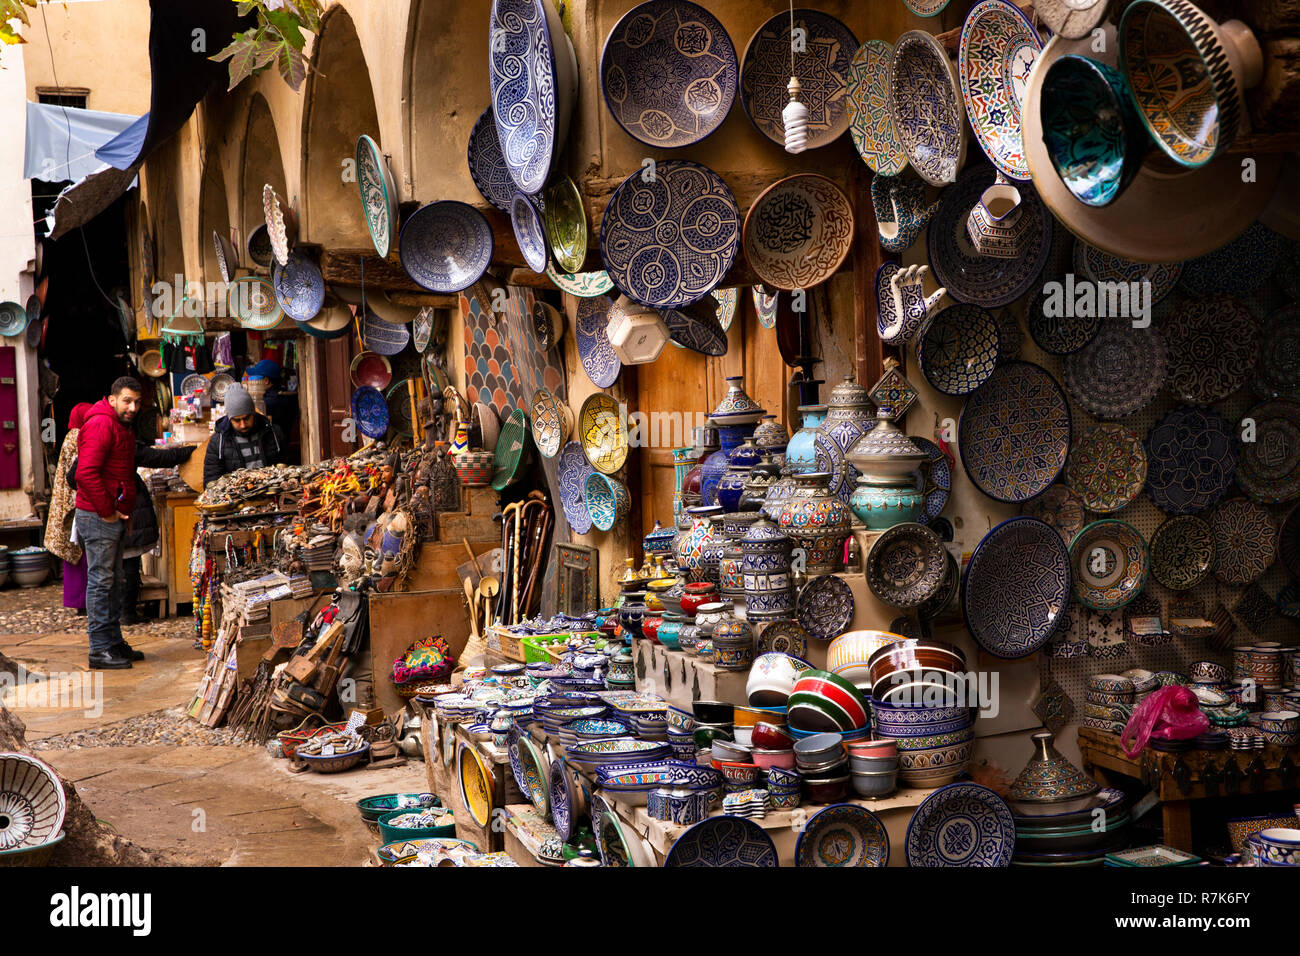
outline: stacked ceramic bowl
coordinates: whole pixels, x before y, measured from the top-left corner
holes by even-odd
[[[845,734],[851,739],[864,738],[870,731],[870,709],[862,694],[852,683],[828,671],[810,669],[802,672],[795,682],[787,703],[787,722],[796,737],[811,734],[828,733]]]
[[[595,774],[600,768],[623,764],[630,765],[667,760],[670,755],[668,744],[625,738],[589,742],[565,747],[566,761]]]
[[[861,797],[876,799],[887,797],[895,791],[900,764],[900,757],[897,741],[889,739],[859,741],[847,745],[853,789]]]
[[[657,760],[626,764],[609,764],[596,768],[595,775],[597,786],[614,799],[636,806],[646,806],[653,791],[661,789],[680,790],[706,794],[722,790],[723,778],[717,771],[690,763],[668,760]]]
[[[766,785],[769,795],[769,805],[774,810],[787,810],[796,808],[801,800],[801,776],[796,770],[773,767],[765,770]]]
[[[1248,846],[1258,866],[1300,866],[1300,829],[1290,828],[1267,828],[1249,837]]]
[[[12,569],[10,553],[7,547],[0,545],[0,587],[2,587],[7,583]]]
[[[29,547],[9,552],[10,557],[11,577],[22,588],[34,588],[40,586],[48,576],[50,568],[50,554],[46,549],[38,547]]]
[[[973,750],[974,740],[973,711],[965,706],[941,707],[920,707],[895,705],[874,699],[872,705],[877,737],[894,741],[899,755],[899,773],[902,783],[910,787],[933,788],[952,782],[968,766]]]
[[[1259,728],[1266,742],[1281,747],[1292,747],[1300,745],[1300,712],[1285,710],[1283,711],[1266,711],[1258,716]]]
[[[737,705],[734,709],[734,738],[737,742],[753,746],[753,733],[758,724],[763,723],[775,725],[784,731],[789,731],[787,723],[787,709],[784,704],[780,706],[767,707]]]
[[[1148,696],[1162,686],[1156,674],[1143,668],[1133,668],[1126,671],[1121,675],[1132,681],[1134,688],[1133,704],[1134,708]]]
[[[849,791],[850,777],[847,754],[844,748],[844,737],[838,733],[817,733],[798,740],[793,747],[796,767],[801,779],[803,797],[813,803],[833,803],[842,800]]]
[[[696,701],[692,704],[693,724],[692,737],[697,759],[702,760],[707,764],[711,759],[711,746],[714,739],[734,740],[734,724],[735,706],[724,701]]]
[[[666,739],[671,749],[673,758],[677,760],[691,762],[695,760],[694,728],[695,724],[695,717],[691,712],[669,705],[666,710]]]
[[[868,662],[874,653],[887,645],[907,640],[904,636],[890,632],[870,630],[860,630],[845,633],[831,641],[827,648],[827,660],[826,669],[854,684],[865,695],[871,693],[871,682]]]
[[[1089,678],[1088,690],[1082,712],[1081,725],[1119,735],[1131,716],[1136,695],[1134,682],[1130,678],[1120,675],[1107,673],[1094,675]]]
[[[777,768],[791,770],[795,768],[794,738],[786,724],[774,716],[769,720],[760,721],[750,728],[752,761],[764,769]]]
[[[597,717],[571,720],[561,725],[559,729],[559,739],[565,747],[582,743],[628,737],[632,736],[631,728],[621,720]]]
[[[1053,735],[1046,730],[1033,734],[1033,755],[1011,786],[1008,802],[1016,822],[1016,844],[1013,866],[1103,866],[1106,853],[1124,846],[1129,817],[1121,790],[1100,790],[1099,785],[1071,763],[1055,749]]]
[[[535,702],[534,706],[535,712],[540,714],[542,725],[548,735],[558,738],[567,746],[577,742],[576,739],[565,741],[566,727],[574,722],[582,720],[592,720],[604,717],[608,709],[602,704],[556,707],[546,706],[539,710]],[[576,731],[571,731],[570,736],[576,735]],[[623,736],[632,736],[630,731]]]

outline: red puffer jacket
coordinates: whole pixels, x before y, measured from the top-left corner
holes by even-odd
[[[130,515],[135,505],[135,438],[133,433],[118,421],[116,413],[105,398],[90,407],[78,436],[77,490],[75,503],[77,508],[95,512],[101,517],[107,519],[117,512]]]

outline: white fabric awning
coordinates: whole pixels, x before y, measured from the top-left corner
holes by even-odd
[[[76,183],[106,168],[107,164],[95,155],[97,151],[141,118],[131,115],[28,102],[26,114],[26,133],[24,177],[56,182],[70,180]]]

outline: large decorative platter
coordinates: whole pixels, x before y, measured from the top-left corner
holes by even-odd
[[[397,355],[405,349],[410,339],[410,329],[406,324],[392,323],[381,318],[373,311],[367,308],[362,324],[362,335],[367,348],[381,355],[388,356]]]
[[[716,317],[716,310],[705,303],[697,303],[682,309],[670,309],[661,313],[670,334],[670,340],[676,345],[705,355],[717,357],[726,354],[728,347],[727,337]]]
[[[564,175],[557,175],[546,187],[543,214],[550,255],[559,266],[570,274],[580,270],[585,260],[588,249],[588,223],[580,192],[572,179]],[[550,269],[549,259],[542,271]]]
[[[357,139],[355,154],[357,181],[361,197],[363,213],[377,253],[382,258],[386,258],[392,249],[398,222],[397,195],[391,172],[377,144],[370,136],[364,134]]]
[[[608,339],[608,314],[612,304],[606,296],[586,298],[578,303],[576,327],[579,356],[583,366],[593,384],[600,388],[608,388],[617,380],[622,364]]]
[[[779,865],[776,849],[771,839],[761,827],[747,819],[730,816],[716,816],[707,819],[693,826],[679,837],[670,849],[664,863],[664,867],[753,867],[774,868]]]
[[[842,578],[829,574],[815,577],[800,589],[796,604],[796,620],[809,636],[818,640],[829,641],[847,630],[852,619],[855,605],[850,586]]]
[[[325,290],[324,281],[319,267],[302,253],[295,251],[290,253],[288,264],[281,266],[277,263],[273,269],[273,281],[276,299],[284,312],[296,321],[304,322],[314,318],[324,304]]]
[[[1026,516],[1038,518],[1056,529],[1067,547],[1074,537],[1085,525],[1084,502],[1065,484],[1053,484],[1041,496],[1026,504],[1023,510]]]
[[[494,206],[503,212],[509,213],[512,200],[517,188],[505,164],[499,142],[493,110],[490,105],[480,116],[471,130],[467,151],[467,162],[470,174],[481,196]]]
[[[1196,513],[1216,503],[1232,483],[1238,467],[1238,455],[1234,430],[1228,422],[1215,413],[1190,406],[1181,406],[1167,413],[1149,432],[1146,443],[1148,462],[1147,492],[1156,506],[1167,513],[1176,515]]]
[[[537,204],[531,197],[521,193],[516,193],[512,201],[510,209],[511,221],[515,238],[525,262],[530,269],[539,274],[544,273],[550,261],[550,247],[544,222]]]
[[[606,475],[615,473],[623,466],[628,454],[628,438],[627,423],[622,417],[619,403],[606,393],[593,393],[584,401],[579,415],[578,436],[587,459],[596,470]]]
[[[967,122],[956,69],[943,46],[927,31],[908,31],[901,36],[893,48],[890,64],[890,111],[894,128],[911,165],[926,182],[939,187],[956,182],[966,156]]]
[[[851,61],[859,47],[858,40],[847,26],[831,15],[814,10],[796,7],[793,11],[794,28],[804,30],[805,49],[793,53],[793,69],[802,86],[801,101],[808,109],[807,148],[814,149],[830,144],[848,129],[848,76]],[[787,87],[792,67],[791,13],[788,9],[773,16],[756,31],[745,50],[741,65],[741,95],[744,108],[756,127],[774,143],[785,145],[783,111],[790,100]]]
[[[215,256],[222,281],[227,283],[233,281],[238,264],[238,258],[231,242],[222,235],[218,230],[214,229],[212,235]]]
[[[493,0],[490,22],[489,45],[490,86],[493,110],[499,143],[506,167],[519,191],[535,196],[544,187],[564,145],[576,89],[576,65],[571,47],[558,17],[547,0]]]
[[[1114,423],[1103,423],[1090,429],[1074,447],[1067,462],[1066,480],[1088,510],[1103,513],[1118,511],[1133,501],[1141,491],[1146,479],[1147,457],[1140,438],[1128,429]]]
[[[577,534],[586,534],[591,530],[592,520],[585,502],[585,484],[588,476],[595,473],[583,451],[581,443],[575,440],[567,442],[561,451],[557,463],[557,474],[560,501],[570,528]]]
[[[968,398],[960,419],[958,444],[963,466],[977,488],[994,500],[1011,503],[1027,501],[1044,492],[1060,475],[1070,447],[1071,417],[1067,398],[1048,371],[1031,363],[1016,361],[999,366],[983,387]]]
[[[229,285],[228,298],[229,314],[237,319],[243,327],[259,331],[274,328],[283,320],[284,314],[272,281],[263,277],[248,275],[237,279]]]
[[[1257,501],[1267,504],[1285,503],[1300,497],[1300,403],[1275,399],[1248,410],[1243,420],[1254,421],[1254,440],[1240,442],[1240,465],[1236,477],[1238,485]]]
[[[1025,180],[1030,178],[1022,135],[1020,116],[1030,72],[1043,46],[1043,42],[1033,24],[1019,8],[1006,0],[982,0],[969,11],[961,32],[958,62],[963,98],[976,140],[997,169],[1010,179]]]
[[[369,386],[361,386],[354,391],[351,404],[353,417],[363,435],[374,440],[382,439],[388,431],[389,420],[387,404],[383,395],[379,390]]]
[[[734,101],[738,80],[738,64],[735,49],[725,28],[708,10],[688,0],[649,0],[633,8],[618,21],[605,41],[600,68],[601,87],[605,102],[615,120],[629,135],[648,145],[661,148],[684,147],[698,142],[722,125]]]
[[[735,198],[720,175],[700,164],[682,160],[663,160],[656,165],[653,179],[647,182],[641,169],[631,175],[615,190],[606,207],[600,229],[600,248],[605,267],[616,287],[634,301],[658,309],[682,307],[699,300],[716,288],[737,257],[740,243],[740,217]]]
[[[906,861],[910,867],[1007,867],[1015,850],[1015,819],[1005,801],[989,788],[973,783],[953,783],[935,790],[920,804],[908,825],[906,840]]]
[[[1162,325],[1168,351],[1168,370],[1166,385],[1173,396],[1180,401],[1195,404],[1212,404],[1229,396],[1244,384],[1254,372],[1259,359],[1259,324],[1249,308],[1231,296],[1211,296],[1203,298],[1183,300],[1171,313]]]
[[[1217,507],[1209,521],[1215,551],[1218,557],[1215,574],[1218,579],[1231,586],[1245,586],[1259,579],[1274,562],[1277,555],[1277,527],[1269,511],[1260,504],[1242,499],[1233,499],[1223,503]]]
[[[1255,389],[1265,397],[1300,399],[1300,305],[1293,304],[1277,311],[1270,316],[1261,342],[1261,356]],[[1300,268],[1296,268],[1296,278],[1300,281]]]
[[[744,224],[744,248],[747,261],[767,289],[786,290],[805,289],[826,281],[836,272],[851,250],[854,233],[854,218],[851,204],[841,189],[831,180],[818,174],[804,173],[779,180],[760,194],[748,211]]]
[[[1206,254],[1185,263],[1181,278],[1183,290],[1195,295],[1223,294],[1244,297],[1255,291],[1273,275],[1284,247],[1284,238],[1259,222],[1254,222],[1237,237]]]
[[[490,263],[494,247],[492,229],[483,214],[467,204],[450,199],[424,205],[414,212],[402,226],[399,242],[399,252],[403,267],[410,278],[426,290],[444,294],[461,291],[480,279]]]
[[[936,390],[947,395],[968,395],[985,383],[997,367],[1000,353],[999,323],[991,313],[977,305],[957,304],[948,307],[936,314],[922,331],[917,354],[922,374]]]
[[[814,814],[799,832],[795,850],[795,865],[801,867],[882,867],[888,865],[890,845],[886,828],[877,816],[868,809],[852,804],[837,804],[825,808]]]
[[[908,439],[927,455],[927,461],[921,464],[922,490],[925,497],[924,512],[917,520],[920,524],[928,524],[940,515],[946,505],[951,488],[952,478],[951,464],[946,454],[934,442],[920,436],[910,435]]]
[[[613,287],[613,283],[605,270],[577,273],[564,273],[556,270],[553,263],[548,263],[546,274],[556,287],[579,298],[595,298],[608,293]]]
[[[1075,598],[1087,607],[1100,611],[1116,610],[1125,606],[1137,597],[1146,583],[1150,561],[1146,544],[1140,533],[1130,525],[1116,519],[1104,519],[1086,526],[1075,538],[1070,548]]]
[[[851,61],[847,78],[848,96],[847,107],[850,133],[860,156],[874,172],[888,176],[897,175],[905,169],[909,162],[893,123],[889,100],[892,45],[883,40],[873,39],[862,44]]]
[[[983,649],[1000,658],[1011,659],[1027,656],[1048,642],[1058,630],[1068,613],[1071,589],[1070,555],[1058,530],[1034,517],[1016,517],[998,524],[980,540],[970,559],[962,585],[962,605],[971,636]]]
[[[0,851],[27,849],[55,842],[59,839],[67,808],[67,800],[63,784],[53,769],[41,760],[28,754],[12,752],[0,755]]]
[[[1193,514],[1166,519],[1156,530],[1149,543],[1149,550],[1152,576],[1165,587],[1177,591],[1190,589],[1205,579],[1215,565],[1216,547],[1213,533],[1209,524]]]
[[[459,787],[463,805],[472,818],[480,827],[487,826],[491,816],[492,806],[492,789],[487,776],[488,772],[473,747],[460,743],[456,762]]]
[[[1111,254],[1079,238],[1075,243],[1073,258],[1076,273],[1095,282],[1126,283],[1144,282],[1150,284],[1151,306],[1158,304],[1177,286],[1185,265],[1181,262],[1165,263],[1152,263],[1134,260]]]
[[[1022,198],[1022,217],[1029,217],[1031,224],[1022,239],[1024,253],[1014,259],[981,255],[971,242],[967,227],[969,214],[987,188],[994,184],[995,172],[991,166],[983,164],[962,173],[955,185],[943,192],[939,208],[927,231],[927,250],[936,280],[954,300],[992,308],[1006,305],[1028,292],[1038,279],[1051,251],[1054,224],[1031,185],[1024,183],[1017,186]]]
[[[1071,299],[1066,294],[1067,286],[1064,279],[1058,278],[1044,284],[1031,300],[1026,314],[1026,325],[1031,338],[1045,352],[1055,355],[1070,355],[1086,347],[1101,329],[1104,319],[1092,310],[1084,310],[1086,314],[1080,316],[1076,310],[1067,306]],[[1049,309],[1056,314],[1048,315]]]
[[[1167,373],[1167,353],[1164,337],[1154,323],[1144,328],[1135,327],[1130,319],[1106,319],[1093,341],[1078,352],[1067,357],[1063,363],[1063,381],[1072,396],[1088,411],[1099,418],[1115,419],[1127,416],[1147,406],[1161,389]]]
[[[263,206],[265,223],[274,261],[282,266],[287,264],[290,247],[290,238],[288,234],[288,228],[279,199],[272,185],[268,183],[263,186]]]
[[[927,526],[916,523],[901,523],[886,530],[872,545],[867,555],[865,575],[868,587],[877,598],[893,607],[908,609],[917,607],[929,600],[942,585],[947,569],[947,552],[939,536]]]

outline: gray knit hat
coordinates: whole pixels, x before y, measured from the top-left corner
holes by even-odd
[[[255,409],[252,398],[245,388],[237,384],[228,387],[224,396],[225,415],[229,418],[241,417],[254,413]]]

